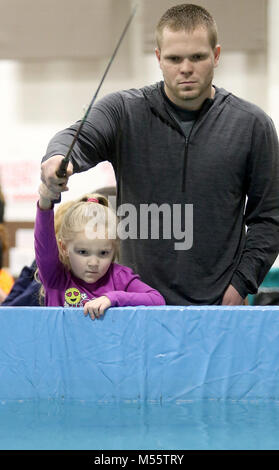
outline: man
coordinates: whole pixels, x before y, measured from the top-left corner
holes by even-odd
[[[55,192],[59,193],[67,189],[68,178],[72,172],[84,171],[103,160],[109,160],[114,167],[117,183],[117,205],[132,204],[138,216],[137,223],[141,223],[142,208],[152,204],[161,209],[167,204],[172,208],[172,235],[164,231],[166,220],[160,219],[162,232],[168,234],[155,239],[151,236],[129,237],[122,243],[120,261],[134,269],[144,281],[160,291],[170,305],[199,305],[206,304],[241,305],[248,293],[255,293],[277,256],[279,247],[279,188],[278,141],[272,121],[261,109],[212,84],[214,69],[218,64],[220,55],[215,21],[205,9],[196,5],[184,4],[168,9],[157,25],[157,43],[156,54],[165,81],[137,90],[128,90],[111,94],[100,100],[91,111],[72,154],[67,178],[56,178],[55,173],[63,156],[67,152],[78,124],[57,134],[49,144],[42,166],[42,180]],[[174,215],[179,206],[181,217],[180,224],[193,240],[186,245],[176,243],[178,219]],[[193,206],[193,219],[186,216],[186,208]]]

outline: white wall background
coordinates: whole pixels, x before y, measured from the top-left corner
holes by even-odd
[[[5,221],[33,221],[35,216],[37,189],[40,183],[40,163],[50,139],[56,132],[82,117],[96,89],[110,57],[105,58],[65,60],[26,60],[22,61],[0,60],[0,127],[1,131],[0,180],[6,199]],[[227,51],[222,53],[220,63],[215,73],[215,84],[259,105],[272,117],[279,131],[279,35],[278,31],[279,13],[279,0],[268,0],[267,31],[267,51]],[[102,88],[99,94],[99,98],[109,92],[121,89],[143,86],[161,80],[162,76],[154,54],[147,54],[143,52],[141,13],[140,7],[137,13],[138,20],[133,22]],[[70,181],[70,191],[63,194],[62,201],[74,198],[85,192],[107,185],[114,184],[114,177],[109,164],[103,164],[85,173],[73,176]],[[21,265],[27,264],[33,257],[33,246],[32,233],[26,233],[23,242],[18,248],[11,250],[10,255],[13,274],[17,275]],[[124,21],[129,12],[123,12]]]
[[[109,58],[95,60],[9,61],[0,61],[0,101],[1,105],[0,120],[1,137],[0,170],[1,183],[7,200],[6,220],[34,220],[36,194],[40,179],[40,162],[50,138],[60,129],[81,118],[95,91]],[[278,129],[279,119],[278,103],[279,93],[278,77],[279,73],[279,37],[278,33],[279,7],[279,0],[269,0],[268,19],[268,46],[266,52],[223,52],[215,77],[215,84],[228,89],[234,93],[261,106],[274,120]],[[129,55],[122,53],[128,49],[123,43],[123,52],[118,55],[100,92],[99,97],[111,91],[126,88],[143,86],[161,79],[161,73],[154,54],[144,54],[141,47],[141,33],[140,22],[135,21],[130,28],[129,35],[125,40],[129,41]],[[69,193],[64,195],[64,199],[77,196],[87,187],[92,189],[112,181],[107,172],[103,173],[97,169],[71,180]]]
[[[7,221],[19,220],[26,221],[34,221],[38,185],[40,181],[40,162],[50,138],[59,130],[81,118],[97,87],[108,60],[106,58],[91,60],[36,60],[14,61],[0,60],[0,125],[1,133],[0,172],[1,184],[7,201],[5,217]],[[272,117],[278,130],[279,126],[279,35],[278,31],[279,11],[279,0],[268,0],[268,12],[267,25],[268,37],[266,52],[223,52],[215,77],[215,84],[259,105]],[[120,89],[143,86],[162,79],[161,73],[154,54],[143,54],[142,47],[140,22],[134,22],[125,41],[129,41],[129,54],[124,44],[122,53],[118,55],[100,92],[99,98],[109,92]],[[113,174],[104,167],[99,167],[81,175],[74,175],[70,181],[70,192],[63,194],[63,200],[76,197],[85,191],[114,183]]]

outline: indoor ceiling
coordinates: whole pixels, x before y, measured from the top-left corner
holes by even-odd
[[[20,60],[31,59],[69,59],[103,57],[110,55],[129,16],[135,2],[126,0],[0,0],[0,59]],[[220,41],[224,50],[264,51],[266,47],[266,20],[267,0],[205,0],[192,2],[206,7],[214,16],[218,25]],[[139,37],[142,42],[142,49],[145,53],[153,52],[155,46],[154,37],[154,28],[162,13],[168,8],[181,2],[166,0],[138,0],[138,8],[134,23],[141,28]]]

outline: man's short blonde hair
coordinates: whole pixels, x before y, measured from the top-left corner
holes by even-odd
[[[207,10],[200,6],[192,4],[181,4],[168,9],[163,15],[159,21],[156,28],[156,39],[157,45],[160,51],[161,46],[163,29],[167,27],[173,31],[178,31],[183,30],[188,31],[192,31],[198,27],[204,27],[208,32],[210,44],[213,50],[215,49],[218,39],[217,26],[215,21],[211,14]]]

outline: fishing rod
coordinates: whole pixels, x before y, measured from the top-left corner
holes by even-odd
[[[125,35],[135,15],[137,8],[137,4],[133,10],[124,28],[119,40],[104,72],[103,76],[95,93],[82,120],[81,121],[74,137],[66,155],[61,162],[59,167],[56,172],[56,176],[60,178],[67,176],[67,168],[70,161],[70,156],[74,146],[79,136],[84,124],[91,109],[94,104],[97,97],[100,89],[111,66],[120,46]]]

